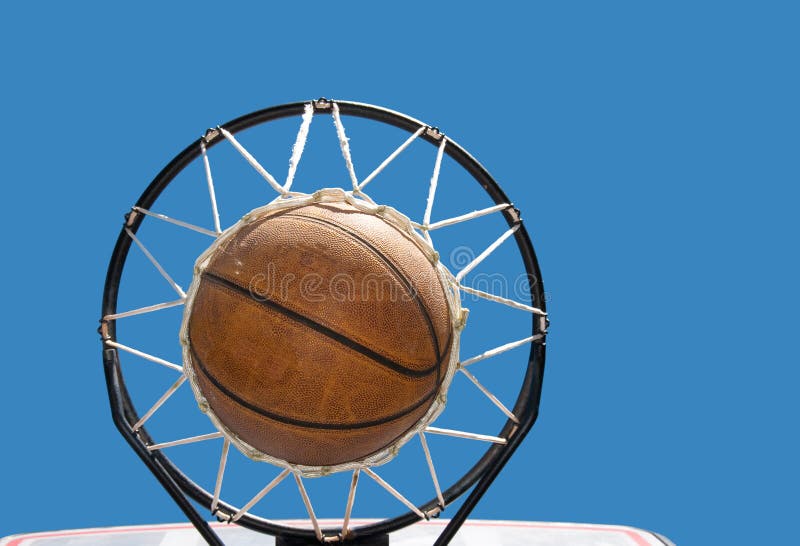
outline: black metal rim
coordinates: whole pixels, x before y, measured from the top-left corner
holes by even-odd
[[[508,420],[499,434],[509,439],[505,445],[493,444],[465,475],[442,493],[448,505],[474,486],[471,492],[438,539],[436,545],[447,544],[518,447],[537,419],[544,370],[545,343],[532,343],[526,374],[512,412],[520,419],[518,425]],[[210,509],[212,495],[193,482],[160,451],[149,452],[145,446],[152,441],[144,427],[133,433],[132,426],[139,418],[125,385],[117,350],[104,345],[102,353],[113,420],[119,431],[210,544],[223,544],[188,499]],[[108,268],[103,295],[101,317],[101,336],[104,340],[116,340],[115,321],[102,321],[105,316],[115,313],[120,281],[131,242],[125,231],[125,227],[136,233],[143,219],[142,214],[126,219],[115,245]],[[202,143],[209,149],[224,139],[219,133],[213,131],[191,144],[181,152],[156,176],[137,201],[135,205],[148,210],[178,173],[200,156]],[[516,209],[510,208],[502,212],[509,226],[520,224],[514,236],[528,276],[532,305],[545,311],[546,305],[540,270],[531,241]],[[507,196],[483,166],[449,136],[445,152],[472,176],[496,203],[509,203]],[[403,114],[367,104],[336,100],[341,115],[357,116],[392,125],[412,133],[426,124]],[[297,102],[260,110],[225,123],[222,127],[233,134],[248,128],[282,118],[301,115],[307,102]],[[246,513],[237,523],[253,530],[277,536],[316,540],[313,531],[282,526]],[[417,515],[410,511],[405,514],[354,530],[348,537],[352,539],[364,538],[392,532],[420,520]],[[330,112],[331,101],[321,99],[314,102],[316,114]],[[437,132],[432,126],[419,137],[438,146]],[[437,507],[437,500],[433,499],[419,507],[425,512]],[[533,318],[532,334],[542,333],[539,321]],[[236,510],[220,501],[219,506],[225,510]]]

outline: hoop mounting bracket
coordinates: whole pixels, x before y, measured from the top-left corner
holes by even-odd
[[[318,110],[326,111],[331,109],[334,102],[333,100],[328,99],[324,97],[320,97],[320,98],[312,102],[314,109],[320,111]]]
[[[219,137],[221,133],[218,128],[208,128],[204,134],[201,139],[204,144],[209,144]]]

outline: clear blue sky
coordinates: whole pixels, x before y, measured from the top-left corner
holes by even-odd
[[[627,524],[657,530],[684,545],[786,543],[796,536],[798,461],[797,253],[800,137],[797,8],[792,2],[616,2],[540,3],[296,3],[289,7],[198,2],[182,3],[4,5],[0,10],[3,211],[4,379],[0,384],[2,486],[0,534],[59,528],[180,521],[180,513],[115,431],[108,412],[96,328],[105,269],[124,212],[163,165],[205,129],[264,106],[325,96],[385,105],[438,126],[480,158],[523,212],[541,261],[552,320],[540,423],[475,512],[474,517]],[[490,324],[473,348],[484,348],[506,332]],[[392,498],[382,497],[389,512],[397,508]]]

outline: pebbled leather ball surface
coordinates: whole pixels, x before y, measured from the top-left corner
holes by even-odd
[[[359,460],[388,446],[424,416],[438,392],[448,364],[452,333],[448,304],[435,269],[411,238],[378,216],[365,213],[346,203],[309,205],[278,212],[244,226],[215,251],[200,281],[188,323],[189,342],[198,386],[219,420],[239,438],[262,452],[297,465],[326,466]]]

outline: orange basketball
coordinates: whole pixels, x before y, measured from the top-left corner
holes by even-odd
[[[264,454],[296,465],[329,466],[363,459],[387,447],[420,421],[434,402],[448,369],[453,333],[448,302],[436,268],[416,239],[376,213],[364,212],[346,202],[309,204],[274,212],[240,226],[213,251],[198,279],[186,323],[186,342],[195,386],[228,433]]]

